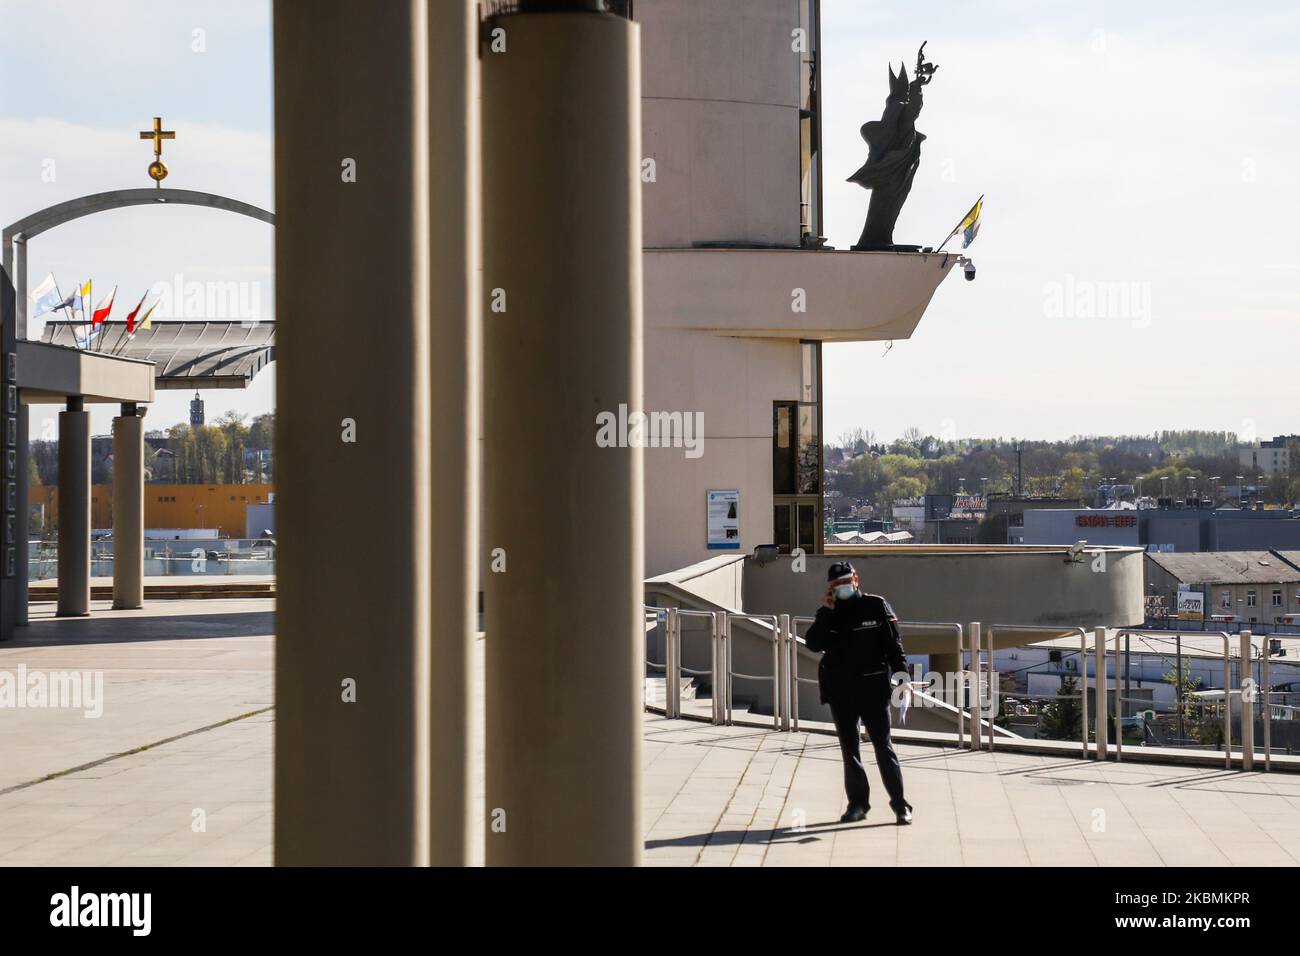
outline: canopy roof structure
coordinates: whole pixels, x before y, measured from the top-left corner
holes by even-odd
[[[88,350],[155,363],[154,384],[156,389],[246,388],[260,371],[275,359],[275,322],[203,321],[157,321],[148,329],[137,329],[129,339],[123,322],[106,322]],[[42,338],[45,343],[75,348],[85,335],[84,323],[60,320],[46,322]]]

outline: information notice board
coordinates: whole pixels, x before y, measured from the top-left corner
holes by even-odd
[[[707,490],[707,549],[740,549],[739,513],[739,493],[737,489]]]

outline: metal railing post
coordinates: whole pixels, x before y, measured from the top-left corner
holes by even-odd
[[[984,692],[978,711],[982,718],[987,716],[987,723],[985,729],[987,733],[986,747],[992,753],[995,749],[995,718],[998,710],[997,689],[995,677],[993,639],[995,628],[991,623],[987,628],[980,624],[978,632],[982,649],[987,652],[988,670],[982,680]],[[987,712],[983,704],[987,701],[988,705]]]
[[[1231,725],[1230,702],[1230,685],[1231,681],[1230,668],[1230,635],[1226,632],[1220,632],[1223,642],[1223,689],[1224,693],[1223,706],[1223,731],[1225,755],[1225,769],[1231,770]]]
[[[1087,679],[1087,632],[1081,628],[1079,632],[1080,642],[1080,672],[1081,732],[1082,754],[1084,760],[1088,759],[1088,732],[1089,717]]]
[[[778,618],[773,617],[773,641],[772,648],[773,658],[772,662],[773,668],[773,703],[774,729],[781,729],[782,717],[782,675],[781,652],[782,636]]]
[[[981,749],[982,723],[980,718],[981,690],[980,659],[980,622],[971,622],[967,625],[968,641],[971,656],[970,661],[971,680],[970,682],[972,698],[970,710],[971,724],[971,749],[977,751]]]
[[[817,684],[816,679],[804,678],[799,677],[799,663],[797,630],[800,623],[812,624],[816,618],[803,616],[791,616],[790,621],[790,652],[791,656],[790,671],[792,708],[791,719],[792,730],[797,732],[799,728],[799,684],[804,683]]]
[[[1121,682],[1121,650],[1122,632],[1117,630],[1115,634],[1115,682],[1116,686],[1115,745],[1115,760],[1118,762],[1122,761],[1123,746],[1123,717],[1124,707],[1123,686]]]
[[[968,691],[969,685],[965,672],[962,667],[963,645],[963,632],[960,625],[956,625],[955,633],[957,649],[956,664],[957,668],[956,681],[953,686],[954,694],[953,704],[956,710],[957,734],[957,750],[962,750],[965,746],[964,722],[966,718],[962,707],[963,698]]]
[[[731,630],[732,622],[731,615],[727,614],[727,630],[723,634],[723,674],[727,675],[727,727],[731,726],[733,715],[731,711],[735,710],[736,702],[732,696],[732,681],[731,677],[732,661],[732,651]]]
[[[724,690],[725,684],[723,674],[723,637],[725,632],[726,612],[718,611],[713,613],[713,621],[711,633],[712,643],[712,721],[715,726],[725,724]]]
[[[787,732],[791,730],[791,718],[792,700],[790,674],[790,645],[794,642],[790,633],[790,614],[781,614],[778,618],[778,641],[780,668],[779,686],[781,695],[781,729]]]
[[[1271,686],[1269,674],[1269,651],[1268,638],[1265,636],[1261,649],[1261,690],[1264,696],[1263,711],[1264,763],[1264,772],[1271,772]]]
[[[1106,651],[1106,627],[1099,626],[1094,629],[1094,664],[1095,674],[1094,678],[1096,711],[1095,724],[1095,737],[1097,760],[1106,760],[1108,753],[1108,717],[1105,655]]]
[[[667,716],[674,718],[680,717],[680,638],[681,616],[678,608],[671,608],[668,613],[668,624],[666,634],[666,652],[665,656],[666,670],[666,704]]]
[[[1251,630],[1242,630],[1239,635],[1239,655],[1241,663],[1240,686],[1240,705],[1242,736],[1242,771],[1254,770],[1254,729],[1253,725],[1254,705],[1254,694],[1249,691],[1252,682],[1251,661],[1253,651]]]

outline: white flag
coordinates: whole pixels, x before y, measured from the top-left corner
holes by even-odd
[[[30,315],[37,316],[52,311],[60,306],[62,298],[59,292],[55,278],[51,272],[30,294],[32,305]]]

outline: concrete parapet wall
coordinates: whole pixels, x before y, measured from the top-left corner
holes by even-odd
[[[890,545],[837,550],[832,554],[807,555],[802,573],[795,570],[789,555],[763,565],[750,560],[745,563],[743,588],[748,612],[812,615],[823,599],[828,565],[835,560],[850,560],[861,576],[863,590],[885,596],[901,620],[971,622],[1072,627],[1140,626],[1143,621],[1143,552],[1137,548],[1088,548],[1075,559],[1070,559],[1065,548],[1001,548]]]

